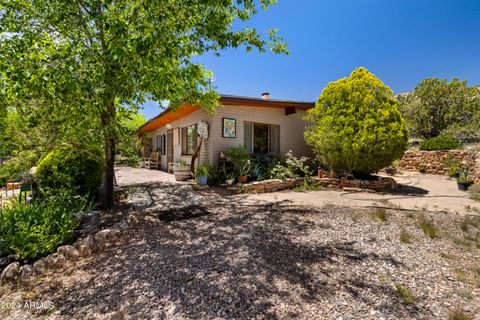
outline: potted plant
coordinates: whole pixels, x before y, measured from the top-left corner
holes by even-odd
[[[255,163],[251,163],[251,172],[250,174],[253,180],[257,180],[260,174],[260,166],[258,162],[253,162]]]
[[[241,167],[239,171],[238,182],[243,183],[247,183],[248,181],[248,174],[250,173],[251,169],[251,165],[250,160],[248,160],[244,163],[243,167]]]
[[[468,172],[464,171],[462,171],[461,173],[460,171],[458,178],[457,177],[457,182],[458,190],[462,191],[466,191],[468,188],[470,184],[470,182],[468,176]]]
[[[191,173],[190,168],[185,161],[180,161],[174,164],[174,176],[177,181],[183,181],[187,180],[191,178]]]
[[[419,164],[418,167],[419,172],[422,173],[426,173],[426,168],[425,164]]]
[[[226,182],[227,185],[233,185],[235,181],[235,174],[233,173],[229,173],[228,175],[227,173],[227,178],[225,182]]]
[[[205,164],[202,164],[197,167],[195,177],[198,186],[204,186],[207,184],[209,171],[210,171],[209,167]]]
[[[237,177],[238,182],[242,183],[246,183],[248,180],[248,174],[250,174],[251,166],[250,161],[250,157],[247,150],[245,146],[240,145],[238,146],[230,147],[227,152],[227,156],[229,157],[232,162],[236,172],[238,173],[238,179]]]

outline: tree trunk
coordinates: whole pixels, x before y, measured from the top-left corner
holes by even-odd
[[[116,149],[115,137],[114,137],[111,126],[115,119],[116,115],[116,109],[113,102],[102,115],[102,125],[105,131],[104,136],[104,143],[105,163],[104,168],[103,195],[102,204],[105,209],[111,209],[114,205],[114,164]]]
[[[192,156],[191,163],[191,171],[194,175],[195,173],[195,162],[197,158],[198,156],[199,158],[200,151],[202,146],[203,140],[204,139],[200,138],[200,142],[197,147],[196,150]]]

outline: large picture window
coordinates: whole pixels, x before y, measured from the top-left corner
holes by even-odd
[[[197,146],[197,130],[196,125],[190,125],[192,126],[184,127],[182,129],[182,154],[185,155],[193,155]]]
[[[277,125],[266,124],[246,122],[244,124],[244,144],[248,151],[253,154],[263,154],[270,153],[279,154],[279,126]]]

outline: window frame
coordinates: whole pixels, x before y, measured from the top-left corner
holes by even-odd
[[[198,145],[198,144],[197,124],[192,124],[181,128],[181,155],[184,156],[192,156],[195,152],[196,149]],[[187,131],[189,127],[193,127],[192,140],[193,146],[192,153],[189,153],[188,146],[188,140],[187,142],[188,136]]]
[[[246,151],[253,155],[262,154],[267,154],[272,153],[272,127],[276,126],[276,136],[277,134],[276,143],[276,150],[275,154],[279,154],[280,152],[280,125],[274,124],[263,123],[250,121],[244,121],[244,131],[245,129],[245,124],[249,124],[252,126],[251,131],[251,149]],[[268,152],[266,153],[256,153],[254,152],[255,148],[255,130],[254,126],[256,125],[261,125],[268,126]],[[244,134],[244,146],[245,144],[245,132]]]

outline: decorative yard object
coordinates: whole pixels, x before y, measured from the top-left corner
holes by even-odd
[[[191,177],[191,173],[190,168],[185,161],[181,161],[174,164],[174,176],[177,181],[185,181],[190,179]]]
[[[208,125],[206,122],[202,121],[200,121],[197,126],[197,131],[198,135],[200,138],[205,140],[208,139],[209,134],[209,130]]]
[[[371,73],[362,67],[352,72],[351,76],[331,83],[324,89],[317,102],[316,107],[307,111],[306,119],[311,122],[305,133],[306,142],[311,146],[321,164],[337,172],[343,172],[362,177],[367,176],[389,165],[396,159],[400,159],[407,147],[407,132],[404,121],[395,102],[393,92]]]

